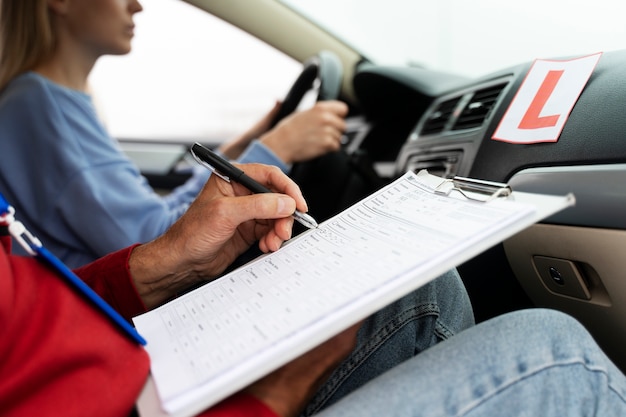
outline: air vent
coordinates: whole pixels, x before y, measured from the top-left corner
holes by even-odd
[[[445,178],[449,178],[456,175],[460,164],[463,152],[460,150],[452,150],[444,153],[428,154],[422,154],[413,156],[408,159],[407,169],[416,172],[425,169],[430,173]]]
[[[505,83],[478,90],[473,94],[471,99],[460,114],[451,130],[457,130],[474,128],[482,126],[496,102],[500,94],[506,85]]]
[[[456,97],[456,98],[441,102],[429,116],[425,122],[421,130],[420,135],[428,135],[438,133],[442,131],[445,128],[446,124],[452,115],[461,97]]]

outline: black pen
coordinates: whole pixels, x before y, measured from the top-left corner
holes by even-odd
[[[209,149],[196,142],[191,148],[191,153],[196,160],[215,174],[227,182],[233,181],[239,183],[247,188],[255,194],[266,193],[272,193],[272,191],[245,174],[245,172],[229,163],[228,161]],[[306,227],[312,229],[317,228],[318,225],[314,218],[307,214],[296,210],[293,215],[294,219]]]

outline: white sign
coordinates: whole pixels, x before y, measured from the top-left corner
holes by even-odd
[[[533,64],[526,77],[492,137],[493,140],[524,144],[557,141],[570,113],[588,81],[602,53],[597,53],[589,56],[568,60],[536,60]]]

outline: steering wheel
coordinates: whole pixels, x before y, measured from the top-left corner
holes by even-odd
[[[317,101],[328,100],[333,100],[339,97],[343,75],[343,68],[338,56],[329,51],[322,51],[304,62],[302,71],[288,92],[284,99],[280,108],[272,122],[270,127],[272,128],[281,120],[296,110],[306,93],[314,89],[318,90],[317,97]]]
[[[325,220],[359,199],[369,194],[381,185],[374,177],[367,161],[361,160],[359,155],[349,155],[343,150],[329,153],[305,162],[293,164],[290,176],[300,187],[307,200],[310,213],[319,221]],[[271,126],[275,126],[278,122],[296,110],[305,95],[312,90],[317,89],[317,101],[337,99],[340,93],[343,75],[343,68],[338,57],[330,51],[322,51],[305,61],[302,71],[288,92]],[[298,233],[305,229],[296,223],[293,232]]]

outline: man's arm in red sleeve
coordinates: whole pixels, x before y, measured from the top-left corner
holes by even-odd
[[[138,294],[129,271],[128,260],[132,250],[138,245],[135,245],[112,253],[82,267],[76,269],[74,272],[126,319],[129,320],[133,317],[146,311],[146,308]]]

